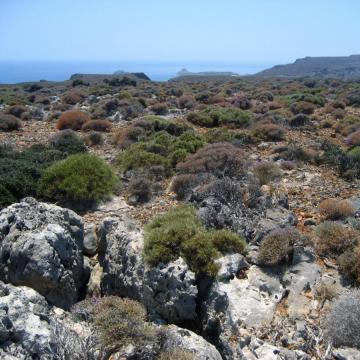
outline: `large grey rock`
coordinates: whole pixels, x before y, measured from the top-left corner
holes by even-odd
[[[20,202],[12,205],[0,212],[0,280],[17,285],[29,286],[45,296],[48,301],[62,308],[68,308],[77,301],[80,289],[84,286],[88,275],[85,269],[82,252],[83,244],[83,221],[75,212],[57,206],[39,202],[31,198],[27,198]]]
[[[204,340],[203,338],[188,330],[180,328],[174,325],[170,325],[165,327],[162,331],[163,336],[162,349],[164,351],[170,351],[180,349],[189,351],[194,353],[194,360],[222,360],[221,356],[217,349],[211,344]]]
[[[99,260],[103,269],[102,290],[105,295],[116,295],[133,298],[143,303],[154,318],[159,317],[169,322],[180,324],[197,318],[196,310],[197,288],[195,282],[195,275],[181,258],[166,265],[161,264],[154,268],[147,267],[142,260],[143,236],[141,230],[136,224],[125,217],[105,219],[99,230]]]
[[[337,349],[333,349],[332,352],[333,357],[337,360],[356,360],[360,359],[360,350],[352,348],[335,348]]]
[[[61,309],[49,305],[45,298],[34,290],[28,287],[22,286],[16,287],[12,285],[0,282],[0,359],[11,359],[24,360],[39,359],[43,360],[64,359],[76,359],[85,358],[90,360],[97,359],[98,348],[95,341],[91,342],[93,340],[91,327],[87,324],[78,322],[65,311]]]
[[[311,248],[295,247],[294,249],[293,262],[292,266],[287,271],[283,278],[283,282],[288,290],[288,313],[290,318],[297,319],[303,319],[310,312],[313,307],[312,296],[307,296],[310,294],[315,294],[315,288],[321,276],[321,267],[315,262],[316,258]]]
[[[49,339],[51,331],[50,320],[50,308],[44,297],[39,294],[34,290],[26,287],[15,287],[10,284],[5,284],[0,281],[0,358],[5,359],[13,357],[17,359],[23,359],[40,358],[40,355],[44,355],[50,351]]]

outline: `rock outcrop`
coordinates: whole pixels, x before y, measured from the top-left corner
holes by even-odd
[[[44,296],[51,303],[63,308],[68,308],[78,300],[80,293],[80,289],[84,287],[88,277],[88,272],[85,266],[82,252],[84,232],[82,219],[75,212],[57,206],[39,202],[31,198],[27,198],[20,202],[12,205],[0,212],[0,280],[17,285],[24,285],[32,288]]]
[[[99,260],[103,269],[102,290],[104,295],[116,295],[133,298],[143,303],[154,318],[159,318],[171,323],[180,324],[187,321],[194,321],[197,317],[196,310],[197,288],[195,282],[195,274],[191,272],[185,262],[180,258],[173,262],[165,265],[161,264],[154,268],[148,268],[142,258],[143,236],[138,226],[125,217],[105,219],[99,230]]]

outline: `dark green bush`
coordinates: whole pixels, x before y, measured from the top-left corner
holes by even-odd
[[[58,162],[46,169],[42,176],[40,184],[40,192],[47,198],[63,202],[90,204],[106,199],[110,196],[116,184],[116,177],[110,167],[100,158],[94,155],[84,154],[70,155],[67,159]]]
[[[56,161],[64,158],[65,154],[57,150],[50,149],[40,145],[35,145],[22,151],[18,151],[4,146],[0,146],[0,208],[7,206],[27,196],[38,197],[38,182],[44,170]]]

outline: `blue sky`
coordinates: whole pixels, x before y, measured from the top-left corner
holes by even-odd
[[[360,0],[197,0],[4,0],[0,0],[0,60],[77,60],[100,61],[128,60],[143,61],[175,61],[264,62],[285,63],[304,56],[337,55],[347,55],[360,53]]]

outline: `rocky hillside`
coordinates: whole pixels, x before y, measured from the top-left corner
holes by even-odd
[[[351,80],[360,79],[360,55],[352,55],[348,57],[309,57],[298,59],[293,64],[279,65],[275,66],[272,68],[262,71],[255,75],[259,77],[298,77],[334,78]]]
[[[354,360],[360,358],[360,191],[360,92],[358,83],[340,80],[217,78],[199,81],[188,79],[159,83],[120,74],[113,77],[75,77],[65,83],[45,82],[0,86],[0,359],[179,360]]]

